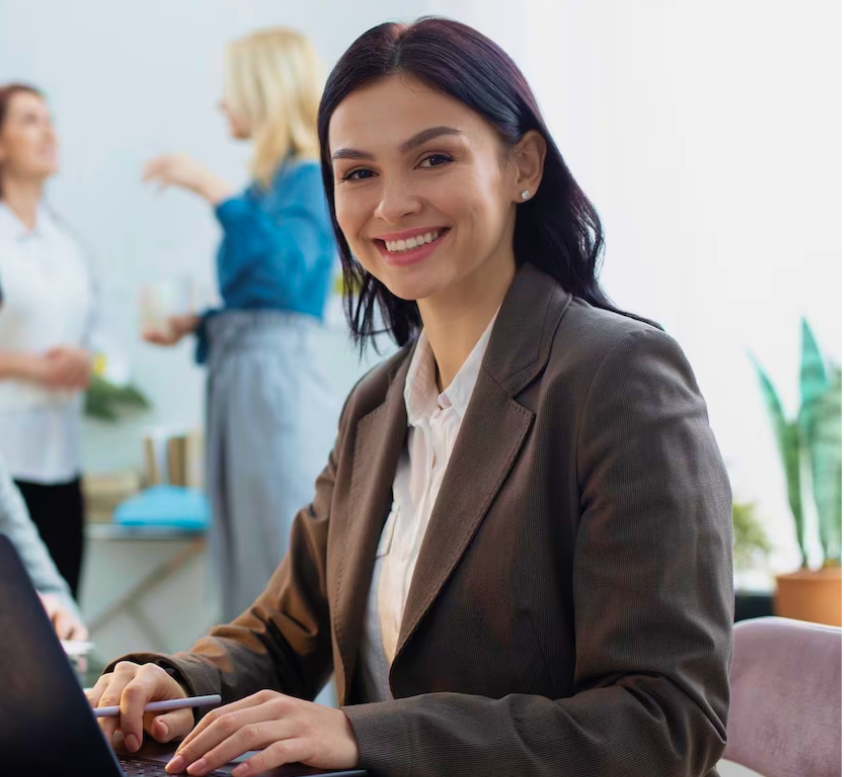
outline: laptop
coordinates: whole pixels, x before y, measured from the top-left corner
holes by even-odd
[[[73,669],[16,551],[9,538],[0,533],[0,774],[12,777],[31,775],[42,777],[165,777],[164,767],[175,750],[175,745],[148,741],[135,755],[114,748],[105,739]],[[322,775],[337,777],[366,777],[363,770],[323,771],[298,764],[283,766],[265,773],[266,777],[304,777]],[[234,762],[212,773],[217,777],[229,774],[238,763]]]

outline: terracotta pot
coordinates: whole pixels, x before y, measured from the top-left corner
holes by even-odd
[[[816,571],[804,569],[793,573],[776,576],[777,585],[775,594],[774,609],[778,616],[842,627],[842,571],[840,567],[828,567]]]

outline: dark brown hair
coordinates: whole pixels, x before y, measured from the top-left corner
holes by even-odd
[[[16,94],[23,93],[31,94],[41,98],[44,96],[42,92],[36,88],[22,83],[12,83],[4,86],[0,86],[0,131],[1,133],[11,104],[12,99]],[[2,167],[0,167],[0,199],[3,194],[2,187]]]

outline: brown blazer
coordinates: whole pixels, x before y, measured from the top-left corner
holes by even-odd
[[[392,777],[459,775],[545,775],[556,777],[711,777],[725,746],[732,614],[731,499],[729,485],[692,370],[675,341],[658,329],[574,299],[538,270],[522,268],[504,301],[418,558],[389,679],[395,701],[363,704],[358,662],[366,602],[379,537],[390,507],[392,482],[407,430],[403,389],[413,346],[408,346],[364,378],[347,399],[334,449],[316,484],[315,501],[297,515],[288,554],[251,610],[173,658],[143,654],[128,658],[172,665],[195,694],[221,693],[227,702],[267,687],[311,699],[334,670],[340,700],[358,738],[361,767]]]

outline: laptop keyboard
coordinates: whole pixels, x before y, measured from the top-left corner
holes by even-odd
[[[118,760],[123,771],[127,777],[174,777],[170,773],[166,772],[163,764],[157,762],[147,761],[141,759],[118,756]],[[218,770],[209,773],[210,777],[229,777],[228,773]]]

